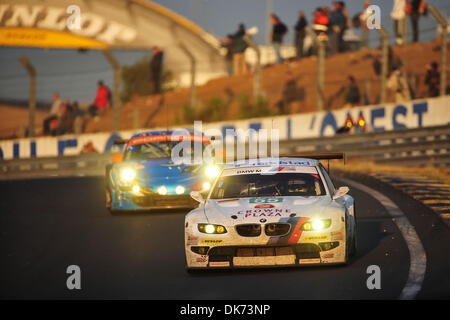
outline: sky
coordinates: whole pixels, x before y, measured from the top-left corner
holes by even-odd
[[[29,81],[28,76],[18,59],[21,55],[25,55],[36,67],[38,76],[37,87],[37,101],[50,101],[53,92],[59,92],[63,98],[67,97],[72,101],[93,101],[95,94],[97,81],[102,78],[108,86],[112,87],[113,76],[111,68],[101,52],[91,51],[80,53],[74,50],[52,50],[21,48],[10,48],[0,47],[0,100],[9,99],[15,99],[24,100],[28,99]],[[260,33],[253,38],[260,44],[264,44],[266,5],[266,0],[156,0],[154,1],[193,21],[205,30],[217,37],[222,37],[227,34],[235,32],[239,23],[245,23],[247,28],[257,26]],[[277,14],[290,30],[285,39],[285,43],[292,43],[293,36],[292,27],[296,22],[298,10],[304,11],[309,22],[315,8],[320,5],[332,6],[332,0],[271,0],[273,4],[273,12]],[[390,33],[392,42],[392,26],[389,16],[393,4],[393,0],[375,0],[371,2],[381,7],[382,23]],[[148,53],[143,51],[113,51],[116,57],[122,65],[131,65]],[[420,28],[426,31],[421,36],[421,40],[432,40],[436,34],[434,28],[436,24],[430,16],[420,20]],[[354,15],[362,10],[362,0],[347,0],[346,5],[350,15]],[[450,17],[450,2],[446,0],[427,0],[439,8],[442,13]],[[378,45],[378,36],[375,32],[370,35],[370,46]]]

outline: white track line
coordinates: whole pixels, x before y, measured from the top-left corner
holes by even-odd
[[[349,179],[341,178],[339,179],[343,182],[349,184],[377,199],[385,208],[390,215],[394,218],[393,220],[396,224],[407,244],[410,255],[410,265],[408,279],[404,288],[403,289],[399,298],[403,300],[414,299],[420,290],[424,279],[426,268],[426,253],[414,227],[410,223],[404,213],[399,209],[397,205],[384,195],[377,191],[364,185]]]

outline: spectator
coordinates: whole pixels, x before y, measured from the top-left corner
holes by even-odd
[[[394,102],[398,102],[407,101],[411,99],[411,95],[408,83],[403,71],[403,67],[400,65],[394,69],[389,78],[387,82],[387,86],[391,91],[394,95]]]
[[[303,56],[304,42],[305,36],[306,34],[305,29],[307,25],[307,21],[306,19],[303,11],[299,11],[298,16],[298,20],[295,26],[294,25],[295,33],[295,43],[294,43],[297,53],[297,58],[302,58]]]
[[[316,34],[318,35],[322,33],[326,33],[328,30],[329,23],[329,19],[322,8],[318,8],[314,11],[313,22],[313,28]]]
[[[329,19],[322,7],[321,9],[319,6],[318,8],[316,8],[313,14],[312,25],[312,27],[314,31],[317,36],[324,35],[328,34],[329,24]],[[314,40],[312,47],[311,48],[311,54],[317,54],[317,45]]]
[[[73,115],[74,119],[78,117],[84,117],[85,115],[85,111],[80,108],[79,105],[78,101],[74,101],[72,105],[73,113]]]
[[[348,12],[346,8],[345,3],[344,1],[338,1],[339,5],[340,5],[341,11],[345,19],[345,25],[343,30],[342,31],[342,35],[341,39],[342,39],[339,45],[339,51],[342,52],[346,50],[346,45],[344,37],[345,37],[346,31],[347,33],[351,27],[352,29],[352,21]]]
[[[365,1],[364,4],[364,10],[359,16],[359,23],[363,30],[362,38],[363,46],[366,47],[368,46],[368,28],[367,24],[368,20],[372,15],[372,10],[368,10],[371,5],[370,1]]]
[[[60,116],[58,119],[58,123],[57,134],[60,134],[59,135],[68,133],[72,132],[73,126],[73,110],[71,105],[70,104],[68,99],[66,98],[62,104],[60,106]]]
[[[158,93],[157,94],[161,93],[161,84],[162,72],[163,52],[157,46],[153,46],[153,54],[152,58],[150,62],[150,71],[154,87],[154,93]]]
[[[108,98],[108,94],[109,96],[108,90],[102,81],[98,81],[98,87],[95,99],[93,103],[89,108],[89,114],[93,117],[99,116],[98,115],[99,111],[105,112],[104,111],[109,103]]]
[[[346,8],[345,2],[343,1],[338,1],[338,3],[339,3],[343,14],[346,20],[346,28],[352,26],[352,22],[349,14]]]
[[[225,48],[226,50],[225,60],[225,64],[228,76],[232,76],[233,74],[233,40],[231,35],[227,35],[227,37],[222,39],[221,40],[221,46]]]
[[[333,2],[333,10],[330,14],[330,22],[331,28],[329,29],[330,41],[329,40],[330,46],[330,53],[332,54],[343,51],[343,34],[346,28],[347,24],[347,20],[344,14],[343,15],[341,4],[337,2]]]
[[[238,28],[238,31],[232,35],[233,59],[233,69],[235,75],[239,75],[246,74],[248,71],[247,65],[245,57],[245,52],[248,46],[247,42],[244,39],[245,33],[246,35],[245,25],[241,23]]]
[[[418,24],[419,18],[421,14],[426,14],[426,8],[427,4],[425,0],[409,0],[406,6],[406,13],[410,15],[411,25],[412,23],[413,35],[413,42],[418,42],[419,34]]]
[[[329,18],[331,13],[331,10],[326,6],[322,6],[321,8],[324,14]]]
[[[239,23],[238,29],[232,36],[233,38],[242,37],[246,34],[246,31],[245,26],[242,22],[240,25]]]
[[[44,119],[43,124],[43,130],[44,135],[49,135],[51,132],[51,125],[52,121],[56,121],[60,114],[59,112],[59,108],[61,103],[60,98],[58,93],[54,93],[53,96],[53,102],[48,116]]]
[[[359,103],[360,101],[360,94],[359,89],[356,83],[356,81],[354,77],[350,75],[350,76],[347,77],[347,85],[344,90],[345,102],[345,106],[353,106]]]
[[[282,98],[277,104],[278,109],[280,114],[288,114],[290,111],[290,107],[291,103],[297,100],[299,98],[297,96],[298,90],[296,81],[292,72],[288,71],[286,74],[287,79],[284,86],[282,93]]]
[[[98,153],[98,151],[93,144],[92,141],[89,141],[85,144],[84,144],[80,153],[82,154],[91,153]]]
[[[396,43],[400,45],[403,44],[403,39],[405,32],[405,12],[406,0],[394,0],[393,11],[392,9],[391,16],[392,20],[393,18],[394,26],[394,30],[396,38]]]
[[[435,97],[439,96],[440,92],[440,73],[438,69],[438,65],[437,62],[432,62],[431,64],[427,64],[426,68],[427,68],[425,83],[428,87],[428,96],[431,97]]]
[[[271,38],[273,46],[275,50],[276,57],[277,63],[279,63],[283,62],[283,59],[280,52],[283,39],[284,35],[288,32],[286,25],[280,21],[280,19],[275,14],[271,14],[270,19],[273,26],[272,32],[272,36]]]
[[[85,115],[86,113],[84,110],[80,109],[79,105],[77,101],[74,101],[72,105],[72,118],[74,130],[74,133],[77,134],[84,132],[85,125],[86,123],[86,119]]]

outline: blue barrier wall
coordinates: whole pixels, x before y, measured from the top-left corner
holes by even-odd
[[[450,104],[450,95],[445,97],[405,102],[406,103],[358,107],[333,111],[290,115],[267,118],[261,118],[211,123],[204,124],[198,129],[208,134],[208,130],[224,134],[227,132],[252,130],[257,131],[263,129],[269,130],[274,129],[278,130],[280,140],[310,138],[333,135],[338,128],[344,125],[346,117],[350,115],[355,123],[361,113],[364,117],[369,131],[378,132],[410,128],[444,125],[450,123],[450,113],[448,109]],[[86,144],[91,143],[98,152],[120,151],[119,147],[113,145],[113,141],[118,138],[127,139],[133,135],[135,131],[122,131],[118,133],[103,133],[75,135],[69,135],[57,137],[44,137],[29,139],[5,140],[0,142],[0,159],[58,156],[79,154]],[[164,128],[153,128],[152,130],[164,130]]]

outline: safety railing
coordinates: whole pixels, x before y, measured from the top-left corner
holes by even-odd
[[[450,125],[443,126],[374,133],[354,134],[349,135],[345,134],[331,137],[295,140],[291,140],[280,143],[280,154],[287,153],[318,152],[331,152],[335,151],[344,152],[348,158],[367,158],[372,160],[377,163],[401,165],[406,166],[421,166],[450,167]]]
[[[279,155],[290,154],[337,152],[344,152],[347,159],[356,158],[370,159],[376,163],[406,166],[419,166],[450,167],[450,125],[413,129],[407,129],[387,132],[337,135],[330,137],[285,140],[279,142]],[[52,177],[100,176],[104,175],[106,164],[111,162],[113,154],[109,153],[94,153],[70,156],[38,158],[6,160],[0,161],[0,180]]]
[[[57,177],[95,176],[100,176],[104,174],[106,164],[111,162],[113,154],[109,153],[91,153],[79,155],[54,157],[32,158],[26,159],[0,160],[0,180]]]

